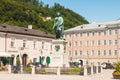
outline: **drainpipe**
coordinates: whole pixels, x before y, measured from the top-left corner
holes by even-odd
[[[7,52],[7,37],[8,33],[6,33],[5,36],[5,52]]]
[[[118,29],[117,38],[117,62],[119,62],[119,25],[117,23],[117,31]]]

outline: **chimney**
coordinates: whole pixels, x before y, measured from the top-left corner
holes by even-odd
[[[28,25],[28,29],[32,29],[32,25]]]

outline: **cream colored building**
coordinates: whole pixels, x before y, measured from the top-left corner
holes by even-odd
[[[50,55],[52,52],[52,41],[54,38],[54,36],[46,33],[42,31],[37,30],[33,30],[32,27],[32,25],[29,25],[28,28],[22,28],[15,26],[6,25],[0,24],[0,46],[1,44],[0,49],[0,54],[4,53],[2,52],[9,54],[11,58],[11,65],[16,65],[16,62],[17,56],[21,57],[21,65],[22,63],[24,67],[25,66],[31,61],[34,62],[38,62],[41,60],[39,59],[45,58],[44,61],[46,61],[46,57],[50,57]]]
[[[32,29],[32,25],[29,25],[28,28],[19,27],[15,26],[6,25],[2,24],[0,24],[0,56],[0,67],[2,62],[6,60],[2,60],[6,57],[7,54],[10,58],[11,59],[7,58],[10,60],[10,64],[16,66],[18,62],[18,57],[19,59],[20,64],[26,67],[28,63],[33,62],[38,62],[43,65],[47,65],[47,63],[49,63],[49,67],[66,67],[64,66],[68,67],[68,59],[66,55],[65,50],[64,40],[55,40],[53,35],[47,33],[39,30],[36,30]]]
[[[116,20],[118,21],[107,22],[99,23],[94,23],[81,25],[64,31],[64,37],[67,43],[67,51],[69,58],[69,62],[78,62],[79,60],[83,61],[83,65],[89,64],[87,65],[94,64],[99,64],[99,65],[105,62],[109,62],[113,64],[120,60],[119,57],[120,59],[120,20]]]

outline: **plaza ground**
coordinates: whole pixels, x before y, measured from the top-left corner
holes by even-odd
[[[0,72],[0,80],[116,80],[114,79],[113,79],[112,72],[115,70],[103,70],[103,72],[98,74],[91,75],[87,76],[71,75],[43,75],[39,74],[41,75],[37,74],[33,75],[34,74],[9,74],[4,72]]]

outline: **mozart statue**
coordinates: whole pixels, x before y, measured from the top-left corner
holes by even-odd
[[[64,22],[63,17],[59,14],[61,13],[57,12],[57,17],[55,17],[53,28],[55,31],[56,35],[56,39],[63,39],[62,35],[63,33],[64,28],[63,23]]]

